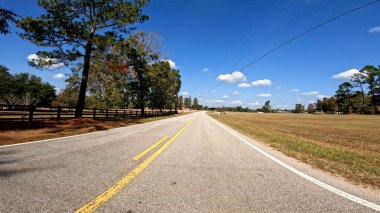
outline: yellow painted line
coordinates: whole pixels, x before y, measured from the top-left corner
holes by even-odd
[[[159,145],[169,137],[166,136],[164,137],[160,140],[158,141],[148,148],[133,158],[133,160],[138,160],[144,156],[152,150]]]
[[[162,146],[137,167],[130,173],[104,192],[94,199],[76,211],[74,212],[77,213],[86,213],[93,212],[104,203],[108,201],[110,199],[116,194],[123,188],[138,175],[151,163],[181,134],[191,123],[193,121],[190,121],[171,138]]]

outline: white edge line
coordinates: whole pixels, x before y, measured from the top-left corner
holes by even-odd
[[[373,203],[355,196],[345,192],[332,186],[325,183],[302,172],[287,164],[274,157],[246,140],[235,133],[224,125],[222,124],[218,121],[212,118],[213,121],[221,127],[249,146],[263,155],[294,173],[311,182],[334,193],[347,199],[362,205],[372,209],[376,211],[380,211],[380,205]]]
[[[108,129],[109,130],[98,131],[86,133],[75,135],[61,137],[53,138],[42,140],[33,141],[29,142],[22,142],[14,144],[4,145],[0,146],[0,150],[2,148],[18,146],[23,145],[38,143],[51,141],[53,140],[57,140],[65,139],[69,138],[78,137],[95,134],[102,133],[115,130],[129,127],[138,125],[145,124],[145,123],[139,123],[141,124],[137,124],[120,127]],[[146,122],[146,123],[150,123],[158,121],[161,121],[159,120],[154,120],[156,121]],[[174,118],[176,117],[171,117]],[[169,119],[171,118],[166,118]]]

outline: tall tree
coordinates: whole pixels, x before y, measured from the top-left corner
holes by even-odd
[[[9,23],[11,22],[15,22],[16,20],[17,15],[13,12],[11,11],[0,7],[0,34],[6,34],[10,33],[9,27]]]
[[[376,102],[375,97],[377,88],[379,83],[378,81],[379,71],[380,73],[379,69],[374,66],[370,65],[367,65],[360,70],[360,73],[362,73],[365,79],[364,82],[369,85],[368,86],[369,94],[371,98],[371,108],[372,114],[375,114],[376,112]]]
[[[352,92],[353,86],[348,82],[343,82],[343,83],[339,85],[339,89],[336,92],[337,103],[340,110],[344,111],[344,113],[348,113],[352,110],[349,109],[352,109],[352,101],[351,103]]]
[[[148,65],[157,61],[160,55],[158,52],[159,46],[160,46],[157,41],[157,35],[152,33],[147,34],[141,31],[130,36],[126,41],[125,47],[126,49],[126,54],[130,68],[136,78],[136,81],[132,81],[130,86],[133,90],[137,92],[136,105],[140,108],[141,112],[141,116],[145,115],[144,111],[145,109],[146,101],[148,101],[149,89],[150,87],[147,74],[148,70]]]
[[[172,81],[173,92],[172,90],[173,94],[171,95],[173,95],[175,107],[175,113],[178,113],[178,105],[179,99],[178,94],[180,90],[182,85],[181,76],[179,70],[172,70],[172,75],[173,83]]]
[[[353,83],[353,87],[358,87],[360,88],[362,101],[360,110],[362,115],[364,113],[365,101],[365,96],[363,88],[363,84],[365,84],[365,77],[362,72],[361,74],[359,71],[359,73],[355,73],[351,78],[351,80]]]
[[[137,22],[143,22],[149,18],[141,13],[141,8],[147,4],[149,0],[136,0],[132,2],[128,0],[93,0],[89,1],[83,0],[37,0],[38,5],[44,8],[47,13],[35,18],[31,17],[26,17],[19,21],[17,25],[25,31],[19,35],[39,46],[48,47],[52,50],[48,52],[44,50],[36,54],[43,59],[34,64],[39,67],[43,67],[56,63],[67,63],[71,61],[83,60],[83,69],[81,77],[81,82],[75,117],[82,117],[83,108],[84,108],[91,58],[94,51],[102,51],[96,46],[95,39],[98,37],[119,37],[133,29],[127,26]]]
[[[170,76],[171,69],[169,63],[165,61],[160,61],[149,66],[148,72],[147,74],[149,82],[151,86],[150,93],[149,97],[150,107],[154,109],[158,109],[162,110],[167,104],[169,102],[170,96],[170,91],[168,91],[171,85],[169,84],[171,83]]]

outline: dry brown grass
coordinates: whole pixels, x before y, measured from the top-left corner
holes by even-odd
[[[376,188],[380,188],[380,116],[352,115],[319,115],[297,114],[268,114],[246,113],[232,113],[225,115],[218,115],[210,114],[211,116],[224,123],[253,138],[266,143],[278,150],[283,152],[288,155],[310,164],[314,166],[345,177],[355,183],[361,183]]]
[[[137,124],[144,123],[176,116],[187,114],[187,113],[177,114],[177,115],[153,117],[149,118],[135,119],[113,120],[111,121],[87,119],[76,119],[56,121],[52,120],[36,121],[31,123],[27,122],[0,122],[0,146],[5,145],[26,142],[47,139],[68,136],[75,135],[97,131],[102,131],[114,128]]]

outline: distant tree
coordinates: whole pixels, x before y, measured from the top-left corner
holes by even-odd
[[[197,98],[194,98],[192,106],[192,109],[196,110],[200,110],[200,106]]]
[[[334,97],[330,97],[330,98],[325,97],[322,101],[321,104],[322,111],[326,113],[335,114],[337,112],[338,108],[337,104],[336,103],[336,99]]]
[[[185,108],[190,109],[192,108],[192,101],[191,97],[186,97],[184,100],[184,104]]]
[[[310,114],[313,114],[315,110],[314,105],[315,104],[310,103],[307,108],[307,112]]]
[[[11,90],[13,83],[13,76],[9,73],[9,69],[6,67],[2,65],[0,65],[0,99],[4,99],[6,95],[12,93]]]
[[[271,107],[269,99],[268,101],[266,101],[264,105],[261,109],[260,111],[265,112],[270,112],[271,111]]]
[[[66,63],[78,60],[83,60],[83,67],[79,95],[75,115],[77,117],[82,117],[87,89],[87,83],[89,74],[92,55],[94,51],[102,51],[100,47],[96,45],[95,40],[100,37],[113,38],[117,38],[133,29],[126,26],[138,22],[143,22],[149,18],[141,13],[141,8],[147,4],[148,0],[136,0],[132,2],[128,0],[95,0],[89,1],[77,0],[73,1],[59,0],[38,0],[37,4],[45,9],[47,13],[34,18],[28,17],[21,19],[16,25],[25,31],[19,34],[21,37],[28,40],[37,45],[52,48],[49,52],[44,51],[36,53],[43,60],[39,60],[34,64],[39,68],[56,63]]]
[[[178,106],[181,111],[183,108],[184,103],[183,96],[179,96],[178,101]]]
[[[13,12],[11,11],[0,7],[0,34],[6,34],[10,33],[9,27],[9,23],[11,22],[15,22],[16,20],[17,15]]]
[[[296,104],[295,106],[294,113],[302,113],[306,110],[305,109],[304,105],[300,104]]]
[[[0,66],[0,102],[13,105],[15,104],[26,105],[33,103],[40,106],[51,106],[52,102],[56,98],[55,91],[55,87],[46,82],[42,82],[41,78],[31,74],[27,73],[20,73],[13,75],[9,73],[7,68],[3,66]]]

